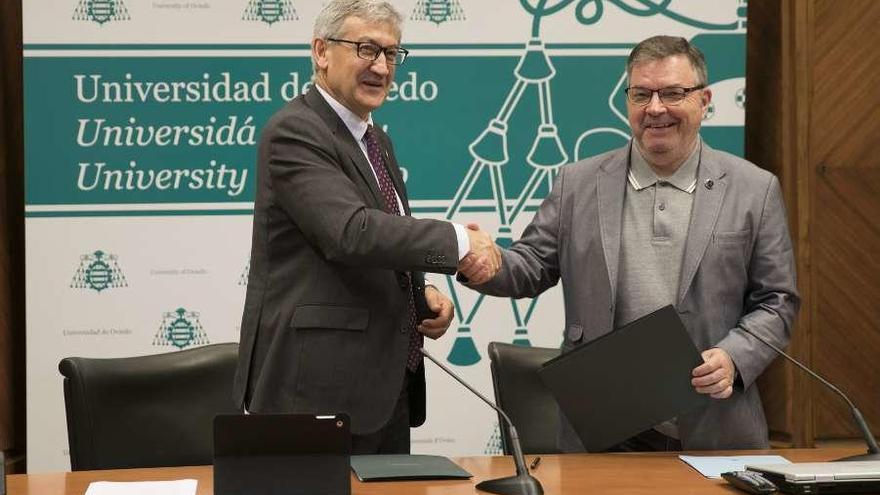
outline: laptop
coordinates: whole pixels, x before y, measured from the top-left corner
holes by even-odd
[[[346,414],[324,415],[298,414],[241,414],[237,415],[218,415],[214,421],[214,494],[220,495],[346,495],[351,493],[350,468],[351,445],[350,420]]]
[[[673,418],[706,405],[709,400],[707,395],[697,393],[690,383],[692,370],[704,362],[672,305],[666,306],[600,338],[584,344],[545,363],[538,371],[539,376],[556,399],[563,413],[577,433],[588,452],[601,452],[635,435]]]
[[[745,469],[760,473],[763,477],[774,483],[781,492],[793,494],[837,494],[880,493],[880,461],[848,461],[846,462],[814,462],[804,463],[747,465]]]

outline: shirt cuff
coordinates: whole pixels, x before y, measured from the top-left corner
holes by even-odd
[[[466,231],[465,226],[457,223],[452,223],[457,237],[458,255],[458,261],[460,261],[467,255],[470,250],[470,246],[469,237]]]
[[[425,287],[432,286],[436,288],[444,284],[445,284],[445,277],[444,275],[427,272],[425,272],[424,277]]]

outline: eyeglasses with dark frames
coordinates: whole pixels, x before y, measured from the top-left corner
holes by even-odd
[[[632,86],[625,89],[629,102],[639,106],[646,106],[652,99],[654,93],[657,93],[660,100],[664,105],[674,106],[679,104],[691,93],[698,90],[704,89],[706,85],[699,85],[691,87],[667,87],[654,90],[636,86]]]
[[[363,42],[334,38],[325,38],[329,41],[354,45],[356,49],[357,56],[362,59],[367,60],[372,62],[377,60],[380,54],[384,53],[387,65],[401,65],[407,58],[409,51],[401,47],[395,46],[384,47],[372,42]]]

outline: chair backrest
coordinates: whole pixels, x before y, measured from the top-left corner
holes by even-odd
[[[539,378],[537,371],[543,363],[559,355],[560,349],[529,347],[496,342],[491,342],[488,347],[490,359],[490,366],[497,405],[507,413],[516,428],[519,435],[524,454],[558,453],[557,440],[559,420],[559,409],[555,399]],[[507,424],[499,417],[501,428],[504,454],[512,454]]]
[[[60,360],[59,369],[64,378],[64,389],[71,467],[73,471],[84,470],[212,464],[213,450],[213,419],[216,414],[241,412],[234,405],[232,386],[237,359],[238,343],[224,343],[169,353],[136,357],[103,359],[72,357]]]

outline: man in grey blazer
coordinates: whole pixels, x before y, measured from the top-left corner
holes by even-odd
[[[562,280],[565,310],[564,351],[593,340],[667,304],[674,305],[705,362],[687,377],[698,392],[712,396],[709,407],[659,425],[618,445],[613,450],[742,449],[768,447],[767,425],[755,380],[775,357],[775,353],[743,331],[744,327],[785,348],[799,304],[792,248],[778,179],[743,159],[710,148],[699,136],[700,123],[711,99],[703,55],[684,38],[660,36],[647,39],[634,48],[627,63],[627,105],[633,140],[626,146],[562,168],[551,192],[520,239],[503,252],[501,271],[487,283],[473,288],[495,296],[534,297]],[[583,446],[567,421],[563,421],[559,447],[567,451],[583,451]],[[464,276],[471,272],[467,263],[460,268]]]
[[[400,16],[389,3],[376,0],[330,0],[317,17],[312,45],[315,87],[277,112],[264,127],[258,152],[257,181],[250,272],[242,322],[239,360],[234,387],[235,401],[251,412],[349,413],[354,453],[409,453],[409,426],[419,426],[425,420],[425,380],[421,355],[422,335],[436,339],[444,333],[452,318],[452,302],[431,285],[424,289],[423,272],[454,273],[462,257],[479,266],[477,279],[494,274],[500,260],[490,237],[484,232],[436,220],[411,218],[402,176],[388,136],[372,123],[371,112],[384,103],[397,66],[405,60],[407,52],[400,45]],[[423,301],[437,316],[420,318],[428,311],[416,311]]]

